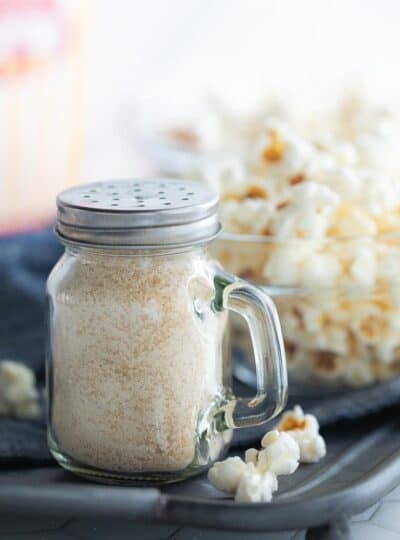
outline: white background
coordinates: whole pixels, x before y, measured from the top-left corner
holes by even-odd
[[[92,3],[89,20],[89,37],[88,60],[89,69],[88,102],[89,127],[88,136],[87,173],[89,179],[114,176],[127,176],[140,172],[141,164],[133,150],[130,130],[139,118],[157,115],[189,115],[206,93],[216,93],[242,109],[250,107],[265,89],[272,89],[312,108],[347,85],[363,81],[370,93],[383,98],[399,95],[400,17],[400,2],[396,0],[148,0],[116,0],[97,0]]]

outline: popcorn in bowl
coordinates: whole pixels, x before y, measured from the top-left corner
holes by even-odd
[[[236,153],[231,161],[224,157],[224,167],[218,168],[218,157],[206,157],[199,178],[218,188],[221,198],[220,213],[224,234],[215,244],[214,254],[226,269],[264,286],[276,302],[282,325],[291,380],[357,386],[390,378],[400,373],[400,182],[400,122],[394,114],[347,104],[332,124],[331,135],[297,132],[287,120],[268,116],[257,135],[246,141],[248,148],[245,154]],[[233,319],[233,345],[249,356],[250,345],[242,340],[241,322]]]

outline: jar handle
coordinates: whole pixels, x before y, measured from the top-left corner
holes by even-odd
[[[249,328],[255,359],[257,387],[257,394],[252,398],[232,396],[225,406],[224,422],[227,428],[237,428],[255,426],[263,423],[275,417],[285,406],[287,399],[287,375],[285,353],[281,328],[276,308],[270,297],[260,289],[217,268],[214,280],[216,293],[214,301],[214,308],[218,311],[228,309],[241,315],[246,321]]]

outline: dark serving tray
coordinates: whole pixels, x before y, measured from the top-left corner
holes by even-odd
[[[308,528],[313,529],[308,538],[346,538],[346,519],[370,506],[400,483],[400,411],[397,407],[389,412],[381,412],[353,422],[345,421],[325,429],[324,434],[327,442],[328,456],[319,463],[312,465],[302,465],[294,475],[280,478],[280,490],[271,504],[237,504],[209,484],[205,475],[180,483],[160,488],[133,488],[95,485],[80,479],[54,466],[44,468],[4,470],[0,472],[0,508],[3,515],[22,515],[28,514],[70,517],[107,517],[218,529],[249,531],[271,531]],[[325,526],[332,527],[327,537]],[[231,454],[241,454],[239,450]]]

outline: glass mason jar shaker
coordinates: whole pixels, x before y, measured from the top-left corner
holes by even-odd
[[[56,233],[66,248],[48,279],[49,323],[47,374],[49,403],[48,418],[48,440],[51,453],[62,467],[97,481],[134,484],[173,482],[201,472],[226,453],[233,429],[261,424],[280,412],[286,402],[287,382],[284,350],[280,326],[274,305],[265,293],[246,282],[224,272],[207,257],[207,246],[219,233],[216,195],[201,184],[168,179],[98,182],[70,189],[58,195]],[[247,323],[253,344],[257,373],[257,393],[252,399],[237,397],[231,391],[230,361],[226,351],[226,323],[229,310],[239,313]]]

